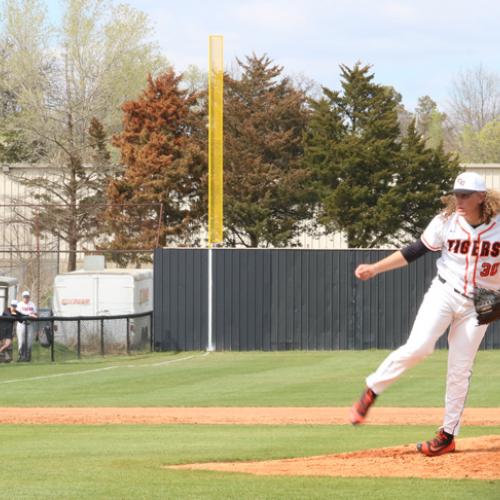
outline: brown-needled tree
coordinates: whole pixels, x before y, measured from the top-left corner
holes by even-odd
[[[111,204],[124,206],[114,206],[106,213],[114,236],[113,248],[132,249],[150,249],[160,245],[191,243],[205,213],[207,164],[206,153],[206,126],[204,109],[198,105],[199,93],[190,92],[182,87],[182,76],[171,69],[156,78],[149,77],[146,88],[138,99],[126,102],[123,106],[123,131],[114,137],[114,145],[120,149],[122,165],[126,168],[121,175],[109,184],[108,197]],[[124,255],[124,260],[130,260],[130,256]]]

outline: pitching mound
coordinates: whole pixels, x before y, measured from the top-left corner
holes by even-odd
[[[477,438],[458,439],[456,452],[438,457],[426,457],[416,451],[415,444],[388,448],[376,449],[347,453],[299,458],[253,462],[206,463],[169,466],[165,468],[246,473],[257,475],[322,476],[351,477],[377,477],[462,479],[500,480],[500,436],[494,435]]]

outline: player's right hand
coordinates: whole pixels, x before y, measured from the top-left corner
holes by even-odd
[[[355,276],[359,279],[363,280],[367,280],[372,278],[377,275],[377,272],[374,264],[361,264],[356,268],[355,272]]]

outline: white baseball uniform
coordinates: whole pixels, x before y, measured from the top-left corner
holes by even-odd
[[[25,341],[27,339],[27,344],[28,352],[30,352],[32,347],[33,339],[35,331],[35,323],[28,324],[26,322],[22,323],[17,323],[16,331],[18,342],[18,349],[20,353]],[[23,300],[18,302],[17,310],[21,313],[25,315],[30,315],[37,314],[37,309],[34,303],[30,301],[26,304]]]
[[[442,214],[437,215],[430,223],[421,236],[422,243],[432,251],[442,251],[437,263],[438,273],[424,297],[407,342],[388,356],[374,373],[367,376],[366,383],[376,394],[380,394],[406,371],[432,353],[439,337],[450,327],[448,338],[449,349],[443,430],[457,436],[470,381],[474,359],[488,325],[477,326],[477,318],[471,296],[475,286],[493,289],[500,289],[500,215],[496,215],[492,220],[474,228],[462,217],[454,213],[447,218]]]

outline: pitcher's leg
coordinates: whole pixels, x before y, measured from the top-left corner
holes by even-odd
[[[17,323],[16,328],[16,333],[18,349],[19,356],[21,356],[24,343],[24,324],[20,323]]]
[[[446,395],[445,400],[445,413],[443,425],[443,429],[450,434],[458,435],[460,427],[460,421],[464,408],[469,387],[473,364],[478,349],[486,331],[487,325],[477,326],[477,318],[472,306],[469,313],[458,321],[454,322],[450,330]]]
[[[418,312],[409,337],[405,344],[390,354],[381,364],[376,371],[368,376],[366,380],[367,387],[373,390],[377,395],[381,393],[394,382],[408,369],[414,366],[431,354],[438,339],[445,331],[452,319],[452,307],[450,303],[454,301],[454,297],[449,295],[441,283],[435,282],[426,294]]]

